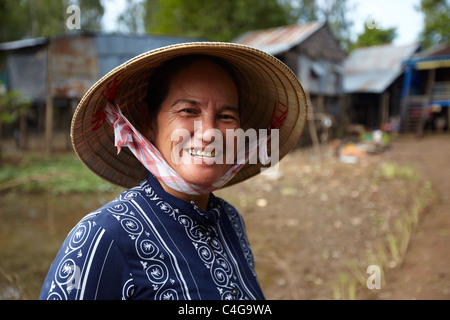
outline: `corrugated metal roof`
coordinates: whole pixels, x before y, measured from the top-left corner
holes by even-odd
[[[13,41],[8,42],[0,43],[0,51],[5,51],[21,49],[31,47],[33,47],[46,44],[48,39],[44,38],[28,38],[30,39],[25,39]]]
[[[417,53],[411,58],[416,59],[435,57],[450,55],[450,45],[445,44],[447,43],[442,43]]]
[[[233,41],[234,42],[250,46],[264,51],[273,55],[275,55],[288,50],[301,43],[311,35],[325,25],[323,22],[312,22],[307,24],[301,25],[296,24],[287,26],[273,28],[264,30],[252,31],[248,32]]]
[[[344,88],[346,92],[351,93],[361,92],[372,93],[380,93],[386,90],[402,73],[402,62],[412,56],[419,48],[419,44],[415,43],[414,44],[401,46],[385,45],[360,48],[353,51],[344,63],[345,74],[344,81]]]
[[[401,70],[395,69],[391,70],[385,70],[374,72],[367,72],[357,73],[349,75],[345,75],[344,82],[344,88],[347,93],[381,93],[385,91],[401,74]]]
[[[181,43],[202,41],[201,39],[197,39],[163,36],[152,36],[148,35],[144,36],[118,35],[97,35],[95,39],[97,46],[99,62],[99,72],[101,77],[114,68],[134,57],[142,53],[159,48],[170,45]]]

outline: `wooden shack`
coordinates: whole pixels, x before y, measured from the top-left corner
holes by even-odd
[[[346,56],[335,37],[326,23],[317,21],[301,25],[297,24],[262,30],[247,32],[233,41],[235,42],[251,46],[262,50],[274,55],[286,64],[298,77],[305,91],[309,97],[315,114],[310,114],[309,119],[314,122],[322,141],[330,138],[329,125],[334,122],[334,135],[339,134],[335,132],[340,128],[339,121],[344,116],[342,107],[345,94],[343,86],[344,72],[343,64]],[[303,140],[310,139],[307,131],[302,137]]]
[[[344,65],[345,71],[344,88],[349,97],[348,101],[349,105],[348,114],[352,124],[358,124],[364,126],[367,130],[371,130],[375,128],[382,129],[384,125],[394,118],[400,117],[400,113],[401,91],[405,68],[402,64],[403,61],[408,59],[414,55],[421,47],[417,42],[409,45],[404,45],[398,46],[389,44],[359,48],[352,51],[346,60]]]

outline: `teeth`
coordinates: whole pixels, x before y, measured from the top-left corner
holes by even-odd
[[[207,152],[200,150],[192,150],[191,148],[190,153],[191,155],[201,157],[215,157],[215,150],[214,150],[211,152]]]

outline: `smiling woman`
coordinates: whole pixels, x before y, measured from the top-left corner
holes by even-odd
[[[93,86],[82,99],[74,115],[71,132],[74,149],[83,163],[102,178],[128,189],[111,202],[85,216],[73,229],[66,239],[51,266],[41,291],[40,299],[264,299],[255,273],[253,256],[247,239],[242,217],[233,206],[212,194],[214,190],[242,181],[260,172],[264,163],[249,161],[251,154],[262,147],[271,136],[281,144],[271,144],[270,151],[284,157],[296,144],[304,127],[307,108],[302,88],[296,76],[282,63],[274,57],[256,49],[235,44],[206,42],[176,45],[159,49],[140,55],[113,70]],[[253,130],[257,141],[251,146],[236,144],[235,131]],[[174,154],[184,160],[174,162]],[[174,139],[180,131],[183,139]]]
[[[220,154],[226,158],[226,143],[226,130],[240,128],[239,108],[239,96],[237,87],[230,73],[213,59],[199,56],[186,56],[178,59],[175,64],[182,66],[177,72],[172,74],[168,89],[162,89],[168,93],[159,107],[156,123],[151,126],[144,127],[144,131],[168,163],[187,183],[196,185],[203,189],[213,184],[226,174],[231,165],[224,161],[212,163],[204,161],[205,149],[210,143],[211,137],[207,130],[213,129],[218,130],[224,138]],[[181,162],[173,161],[172,151],[177,149],[175,143],[172,139],[172,133],[178,129],[186,130],[191,138],[188,150],[182,150]],[[209,195],[205,195],[200,199],[196,199],[200,208],[205,210]],[[195,130],[195,122],[201,123],[201,130]],[[172,191],[163,183],[163,188],[170,193]],[[195,200],[188,197],[182,197],[188,201]],[[200,162],[195,160],[200,158]]]

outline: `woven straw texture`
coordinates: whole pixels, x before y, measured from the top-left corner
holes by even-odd
[[[203,54],[215,56],[226,60],[234,67],[241,93],[240,102],[241,124],[243,129],[267,129],[270,123],[275,103],[288,107],[287,117],[279,129],[279,151],[280,161],[297,143],[305,126],[307,111],[307,105],[304,92],[297,78],[287,66],[271,55],[250,47],[229,43],[205,42],[194,42],[165,47],[142,54],[128,61],[109,72],[92,86],[79,103],[72,120],[71,134],[74,150],[83,163],[95,173],[104,179],[125,188],[132,188],[145,178],[148,172],[127,148],[123,148],[119,156],[114,145],[114,133],[108,122],[98,122],[98,116],[107,104],[105,96],[114,83],[120,83],[114,101],[121,109],[124,115],[140,130],[139,119],[139,109],[146,106],[145,102],[149,78],[155,69],[166,61],[182,55],[195,54]],[[246,164],[241,170],[226,186],[234,184],[260,173],[261,164]]]

